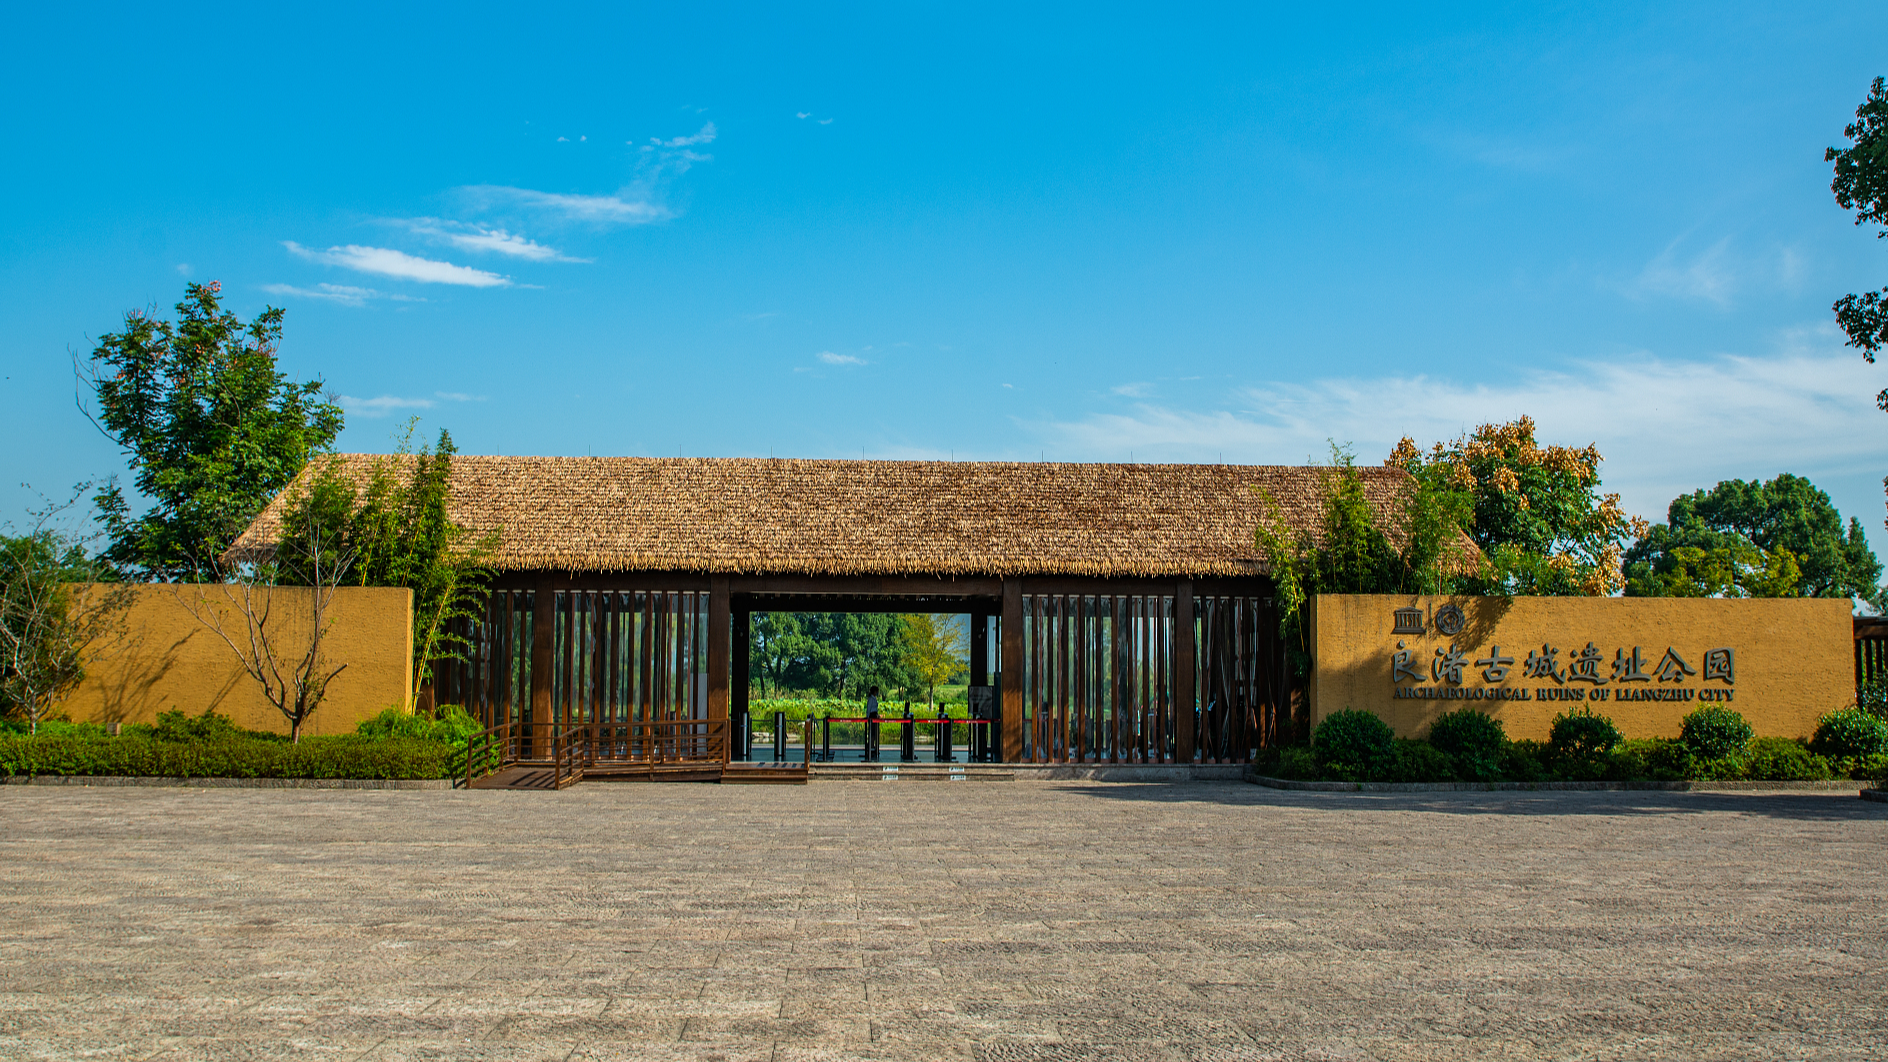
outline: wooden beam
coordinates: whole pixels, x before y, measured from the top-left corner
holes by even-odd
[[[731,592],[761,595],[906,595],[922,597],[996,597],[1002,590],[998,579],[980,577],[872,576],[764,575],[736,575],[730,577]]]
[[[729,658],[732,638],[729,581],[727,576],[712,576],[711,581],[708,615],[707,645],[708,677],[707,718],[711,720],[724,720],[728,719],[730,675]]]
[[[907,595],[874,597],[835,595],[745,594],[736,591],[733,596],[739,607],[755,612],[796,613],[939,613],[962,614],[995,607],[1001,598],[966,597],[950,595],[923,597]]]
[[[1012,763],[1021,761],[1023,751],[1024,667],[1023,604],[1021,580],[1005,579],[1002,585],[1002,599],[1000,667],[1002,716],[1001,725],[1001,753],[1003,762]]]
[[[710,588],[710,576],[696,573],[656,572],[628,572],[572,573],[557,571],[518,571],[501,573],[491,582],[494,589],[534,589],[547,585],[556,590],[570,589],[627,592],[652,590],[674,592],[707,592]]]
[[[1176,759],[1182,763],[1192,763],[1195,753],[1194,713],[1196,708],[1193,582],[1182,579],[1175,592],[1174,623],[1172,654],[1173,702]]]

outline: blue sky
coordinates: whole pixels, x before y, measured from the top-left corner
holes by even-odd
[[[269,303],[287,307],[285,368],[324,379],[350,410],[344,449],[383,450],[407,414],[473,453],[963,458],[1304,463],[1334,437],[1374,463],[1405,433],[1426,443],[1526,411],[1547,441],[1601,446],[1608,486],[1653,519],[1673,496],[1727,478],[1807,474],[1870,528],[1880,553],[1888,417],[1871,406],[1888,373],[1841,345],[1828,306],[1840,294],[1888,284],[1888,250],[1833,204],[1823,155],[1888,60],[1888,6],[1874,4],[1479,5],[1441,14],[1396,7],[1038,7],[903,4],[856,7],[325,7],[317,11],[40,5],[14,13],[1,40],[0,383],[8,394],[0,517],[18,519],[30,495],[123,469],[115,449],[74,409],[72,363],[132,307],[175,304],[186,280],[218,280],[245,320]]]

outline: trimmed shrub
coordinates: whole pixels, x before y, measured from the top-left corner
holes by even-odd
[[[1319,724],[1313,736],[1312,749],[1320,764],[1360,780],[1370,775],[1379,760],[1389,754],[1393,746],[1394,734],[1389,725],[1372,713],[1353,709],[1345,709],[1329,716]]]
[[[1643,742],[1623,741],[1619,745],[1599,759],[1588,775],[1607,781],[1621,781],[1642,780],[1650,777],[1652,773],[1647,757],[1647,750]]]
[[[1827,759],[1813,753],[1798,740],[1778,737],[1760,737],[1752,741],[1743,755],[1743,778],[1758,780],[1819,780],[1833,777],[1833,771]]]
[[[1479,781],[1495,781],[1501,776],[1503,749],[1507,742],[1502,723],[1487,714],[1472,708],[1464,707],[1443,714],[1432,723],[1428,737],[1429,743],[1453,761],[1456,774],[1468,780]]]
[[[1505,781],[1524,782],[1539,782],[1548,780],[1551,775],[1548,765],[1550,755],[1548,747],[1537,741],[1524,739],[1507,743],[1502,750],[1500,765],[1500,779]]]
[[[1458,779],[1453,758],[1429,742],[1395,739],[1388,754],[1380,758],[1373,780],[1389,782],[1417,783],[1450,782]]]
[[[1888,722],[1860,708],[1845,708],[1822,716],[1809,745],[1810,750],[1829,759],[1864,759],[1888,753]]]
[[[1702,761],[1735,761],[1750,742],[1754,734],[1752,727],[1737,711],[1721,705],[1712,705],[1697,709],[1685,716],[1681,728],[1681,740],[1696,758]]]
[[[181,741],[132,736],[102,740],[55,736],[31,738],[0,736],[0,775],[109,775],[174,777],[418,779],[453,777],[463,765],[464,750],[445,743],[407,738],[376,739],[349,735],[304,738],[301,744],[236,736],[217,740]]]
[[[358,724],[356,734],[377,739],[398,738],[412,738],[462,744],[485,729],[459,705],[445,705],[433,717],[412,713],[390,707],[373,717]]]
[[[80,739],[103,739],[111,736],[102,724],[87,722],[75,723],[65,719],[42,719],[38,725],[38,734],[42,736],[59,736]],[[0,717],[0,734],[16,734],[24,736],[30,734],[30,723],[9,717]]]
[[[207,708],[200,716],[193,718],[181,710],[174,709],[158,714],[156,726],[149,732],[149,736],[160,741],[188,742],[197,741],[221,741],[233,738],[244,738],[254,740],[288,742],[288,735],[270,732],[247,730],[237,727],[231,719]]]
[[[1648,739],[1643,743],[1641,752],[1650,778],[1665,781],[1685,780],[1694,777],[1699,761],[1682,741],[1671,739]]]
[[[1280,753],[1274,768],[1275,777],[1291,780],[1316,780],[1321,776],[1322,772],[1315,756],[1308,748],[1294,746],[1283,749]]]
[[[1860,762],[1850,770],[1849,777],[1872,780],[1878,788],[1888,789],[1888,754],[1882,754]]]
[[[1551,725],[1549,747],[1555,765],[1560,772],[1575,780],[1595,780],[1606,774],[1608,756],[1623,743],[1623,737],[1610,718],[1593,714],[1589,709],[1557,715]]]

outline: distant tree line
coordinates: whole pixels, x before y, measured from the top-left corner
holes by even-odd
[[[858,700],[874,685],[888,698],[896,692],[910,698],[934,699],[935,687],[966,676],[966,662],[962,617],[927,614],[908,615],[868,613],[754,613],[750,623],[750,671],[755,687],[764,697],[807,692],[823,697]]]

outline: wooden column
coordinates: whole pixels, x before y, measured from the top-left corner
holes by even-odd
[[[1194,721],[1196,708],[1194,614],[1193,585],[1190,580],[1180,580],[1175,595],[1172,665],[1176,759],[1182,763],[1192,763],[1195,756],[1195,734]]]
[[[707,717],[711,720],[724,720],[728,718],[730,683],[731,613],[728,577],[724,576],[712,576],[710,583],[707,637],[708,678]]]
[[[1003,762],[1012,763],[1021,761],[1023,754],[1024,720],[1024,653],[1022,588],[1020,579],[1011,578],[1003,581],[1002,596],[1000,667],[1002,717],[1001,724],[1001,754]]]
[[[533,636],[530,680],[533,730],[554,722],[553,685],[555,666],[555,641],[557,614],[555,606],[556,591],[552,577],[546,574],[539,580],[534,592],[533,611]],[[542,734],[549,740],[550,731],[546,730]]]
[[[988,649],[989,617],[986,613],[977,612],[970,617],[970,684],[980,686],[989,684],[989,653]]]
[[[729,756],[745,758],[746,751],[745,735],[751,725],[749,718],[751,687],[751,613],[745,608],[732,610],[731,708],[730,713]]]

